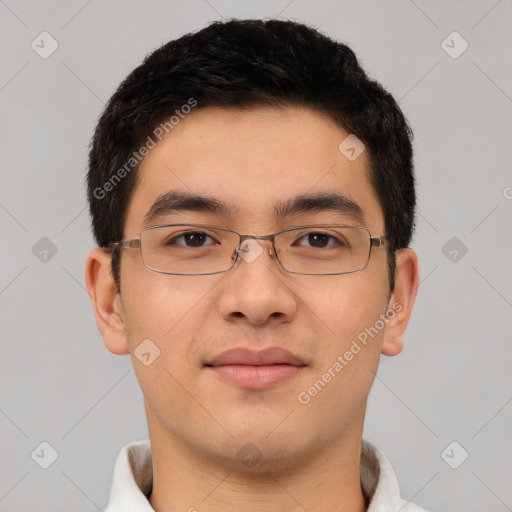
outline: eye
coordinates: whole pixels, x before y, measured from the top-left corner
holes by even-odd
[[[335,245],[338,243],[333,236],[320,232],[311,232],[301,237],[297,240],[296,244],[301,246],[308,245],[315,248],[323,248],[328,246]]]
[[[192,232],[187,232],[169,239],[167,241],[165,245],[182,245],[193,248],[196,247],[203,247],[209,244],[217,245],[220,244],[210,236],[203,232],[196,231]]]

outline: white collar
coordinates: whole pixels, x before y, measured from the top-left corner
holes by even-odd
[[[104,512],[154,512],[146,496],[150,493],[152,482],[152,460],[150,442],[146,440],[130,444],[124,447],[118,457],[115,465],[113,483],[111,488],[109,504]],[[361,482],[363,493],[372,499],[366,512],[427,512],[412,503],[401,499],[398,482],[392,466],[382,451],[363,440],[361,460]]]

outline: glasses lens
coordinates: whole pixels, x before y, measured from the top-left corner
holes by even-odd
[[[206,274],[220,272],[228,270],[232,267],[233,261],[231,257],[234,250],[237,246],[239,238],[236,233],[220,228],[197,225],[152,226],[141,233],[141,250],[143,262],[149,269],[160,272],[174,274]]]
[[[288,230],[279,234],[275,238],[275,244],[279,259],[286,270],[290,272],[308,274],[334,274],[355,272],[364,269],[368,263],[370,252],[370,233],[364,228],[357,227],[312,226]]]

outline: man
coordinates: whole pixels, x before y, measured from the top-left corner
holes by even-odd
[[[108,512],[331,511],[420,511],[418,507],[401,499],[393,470],[383,453],[362,439],[366,402],[382,354],[398,355],[418,287],[417,257],[408,247],[413,231],[415,199],[410,131],[393,97],[365,75],[351,49],[303,25],[285,21],[231,20],[173,40],[153,53],[119,86],[99,121],[91,146],[88,188],[94,234],[99,247],[91,251],[86,260],[86,281],[98,327],[109,350],[116,354],[130,354],[144,397],[150,441],[130,444],[121,453],[116,464]]]

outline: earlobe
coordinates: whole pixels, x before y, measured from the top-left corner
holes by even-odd
[[[85,280],[97,326],[108,350],[115,354],[129,354],[129,346],[122,305],[111,271],[111,254],[100,248],[94,248],[87,256],[85,266]]]
[[[417,291],[419,279],[417,255],[412,249],[400,249],[396,254],[395,286],[391,295],[386,313],[388,320],[384,334],[384,338],[381,352],[385,355],[391,356],[399,354],[403,347],[402,337],[411,316],[412,311]]]

